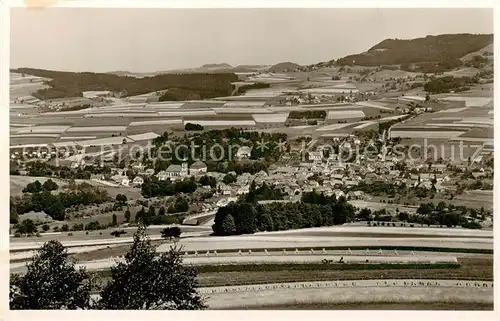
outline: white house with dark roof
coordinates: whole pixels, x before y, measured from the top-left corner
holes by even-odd
[[[239,147],[236,154],[236,157],[240,159],[248,158],[251,156],[251,152],[252,148],[247,146],[241,146],[243,147]]]
[[[320,151],[312,151],[308,153],[308,157],[309,161],[316,162],[321,162],[323,158],[323,153]]]
[[[136,176],[133,180],[133,182],[132,183],[137,186],[141,186],[144,182],[144,179],[140,176]]]
[[[121,181],[121,185],[123,186],[127,186],[128,188],[130,181],[128,177],[123,178]]]
[[[167,177],[171,179],[175,179],[184,177],[188,175],[188,170],[187,163],[182,163],[181,165],[173,164],[170,165],[165,171]]]

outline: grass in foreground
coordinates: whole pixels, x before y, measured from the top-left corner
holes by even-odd
[[[298,303],[279,305],[257,306],[244,307],[224,310],[309,310],[451,310],[460,311],[475,310],[492,311],[495,306],[491,303],[459,302],[461,303],[451,302],[440,302],[424,303],[418,302],[414,303],[410,302],[371,302],[367,303],[361,302],[337,303],[333,302],[326,302],[324,303]]]

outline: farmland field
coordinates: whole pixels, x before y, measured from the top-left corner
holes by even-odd
[[[420,303],[435,302],[447,302],[460,304],[462,302],[472,302],[491,305],[493,301],[493,288],[437,287],[431,287],[373,286],[359,286],[346,287],[341,285],[336,287],[317,288],[316,283],[312,283],[309,288],[295,288],[293,284],[288,287],[283,287],[266,290],[265,288],[252,291],[227,291],[230,293],[219,292],[215,294],[208,292],[210,296],[207,303],[213,309],[233,308],[237,307],[244,308],[254,306],[289,304],[318,303],[341,303],[348,302],[369,303],[378,302],[395,303],[399,302],[403,303],[414,302]],[[357,284],[371,283],[375,281],[356,281]],[[447,283],[440,279],[439,283]]]
[[[266,305],[245,307],[246,310],[411,310],[447,310],[460,311],[483,310],[494,310],[494,305],[491,303],[478,303],[462,302],[458,303],[454,302],[428,302],[424,303],[414,302],[366,302],[330,303],[324,302],[326,303],[296,303],[277,305]],[[236,309],[241,309],[241,307],[237,307]]]

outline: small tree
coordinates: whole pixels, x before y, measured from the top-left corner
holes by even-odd
[[[223,177],[223,181],[225,184],[229,184],[235,182],[236,182],[237,178],[234,174],[229,173],[227,174]]]
[[[156,216],[156,212],[154,207],[152,204],[149,208],[147,215],[149,217],[151,217]]]
[[[125,234],[127,233],[123,230],[116,230],[110,233],[110,234],[115,237],[119,237],[124,234]]]
[[[47,232],[50,228],[48,224],[44,224],[42,227],[43,232]]]
[[[43,245],[27,265],[27,271],[25,275],[12,274],[10,280],[10,308],[15,310],[24,309],[36,310],[41,309],[47,310],[62,309],[88,309],[91,305],[90,293],[93,282],[88,276],[84,269],[75,270],[74,264],[67,261],[67,251],[59,241],[51,240]]]
[[[48,179],[42,186],[43,189],[47,191],[51,191],[56,190],[58,189],[58,185],[53,181],[50,179]]]
[[[129,223],[130,222],[131,214],[130,210],[128,209],[127,209],[124,214],[124,218],[126,223]]]
[[[117,220],[117,216],[118,215],[114,214],[112,216],[112,226],[117,226],[118,224]]]
[[[158,214],[159,215],[165,215],[166,213],[166,211],[164,206],[160,207]]]
[[[101,297],[97,307],[101,309],[124,310],[135,310],[139,309],[158,310],[196,310],[206,308],[197,290],[196,270],[190,266],[183,265],[180,250],[177,246],[171,247],[169,251],[156,258],[157,253],[148,236],[144,226],[140,225],[134,236],[134,243],[125,256],[125,262],[120,262],[115,266],[111,268],[111,279],[106,285],[101,293]]]
[[[138,211],[136,215],[135,220],[137,223],[141,222],[145,217],[146,212],[144,207],[142,207],[141,210]]]
[[[167,239],[175,238],[179,238],[181,234],[181,230],[179,227],[175,226],[174,227],[170,227],[166,228],[161,231],[161,236],[164,238],[169,238]]]
[[[116,197],[116,202],[121,205],[126,205],[127,201],[128,200],[126,195],[120,194],[119,193]]]
[[[23,234],[32,235],[36,233],[37,233],[37,228],[34,222],[30,219],[25,219],[27,220],[24,220],[20,223],[15,226],[15,231],[20,234]]]

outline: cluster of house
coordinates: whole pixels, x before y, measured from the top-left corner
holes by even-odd
[[[146,169],[142,164],[137,164],[132,167],[133,171],[137,171],[137,176],[131,181],[126,174],[127,169],[121,169],[113,168],[111,169],[113,176],[111,176],[111,180],[118,185],[140,187],[144,182],[144,178],[155,176],[160,181],[173,180],[182,179],[189,176],[197,176],[207,172],[207,165],[201,161],[197,161],[189,166],[185,162],[180,165],[174,164],[169,165],[167,169],[159,172],[155,174],[155,170],[151,168]],[[103,175],[93,175],[90,179],[99,180],[104,180]]]
[[[253,175],[246,173],[238,176],[236,182],[226,185],[222,181],[224,174],[218,173],[206,173],[217,178],[219,182],[217,186],[217,194],[229,197],[236,197],[249,192],[249,186],[253,181],[258,185],[265,183],[279,189],[291,199],[299,197],[304,192],[317,191],[329,196],[334,194],[337,198],[343,196],[349,199],[365,199],[369,197],[360,191],[352,191],[346,194],[342,190],[346,187],[355,187],[361,182],[369,184],[388,183],[397,185],[404,184],[409,187],[418,187],[428,189],[435,188],[438,193],[447,190],[455,190],[457,178],[452,177],[446,164],[434,164],[430,167],[422,162],[409,162],[406,172],[395,169],[396,162],[390,161],[376,162],[365,164],[325,162],[314,161],[307,163],[302,163],[296,166],[281,166],[271,165],[267,172],[261,171]],[[474,177],[478,178],[486,176],[487,169],[479,168],[472,172]],[[418,170],[419,174],[409,174],[409,170]],[[310,179],[314,175],[319,179]],[[465,163],[463,169],[468,167]]]

